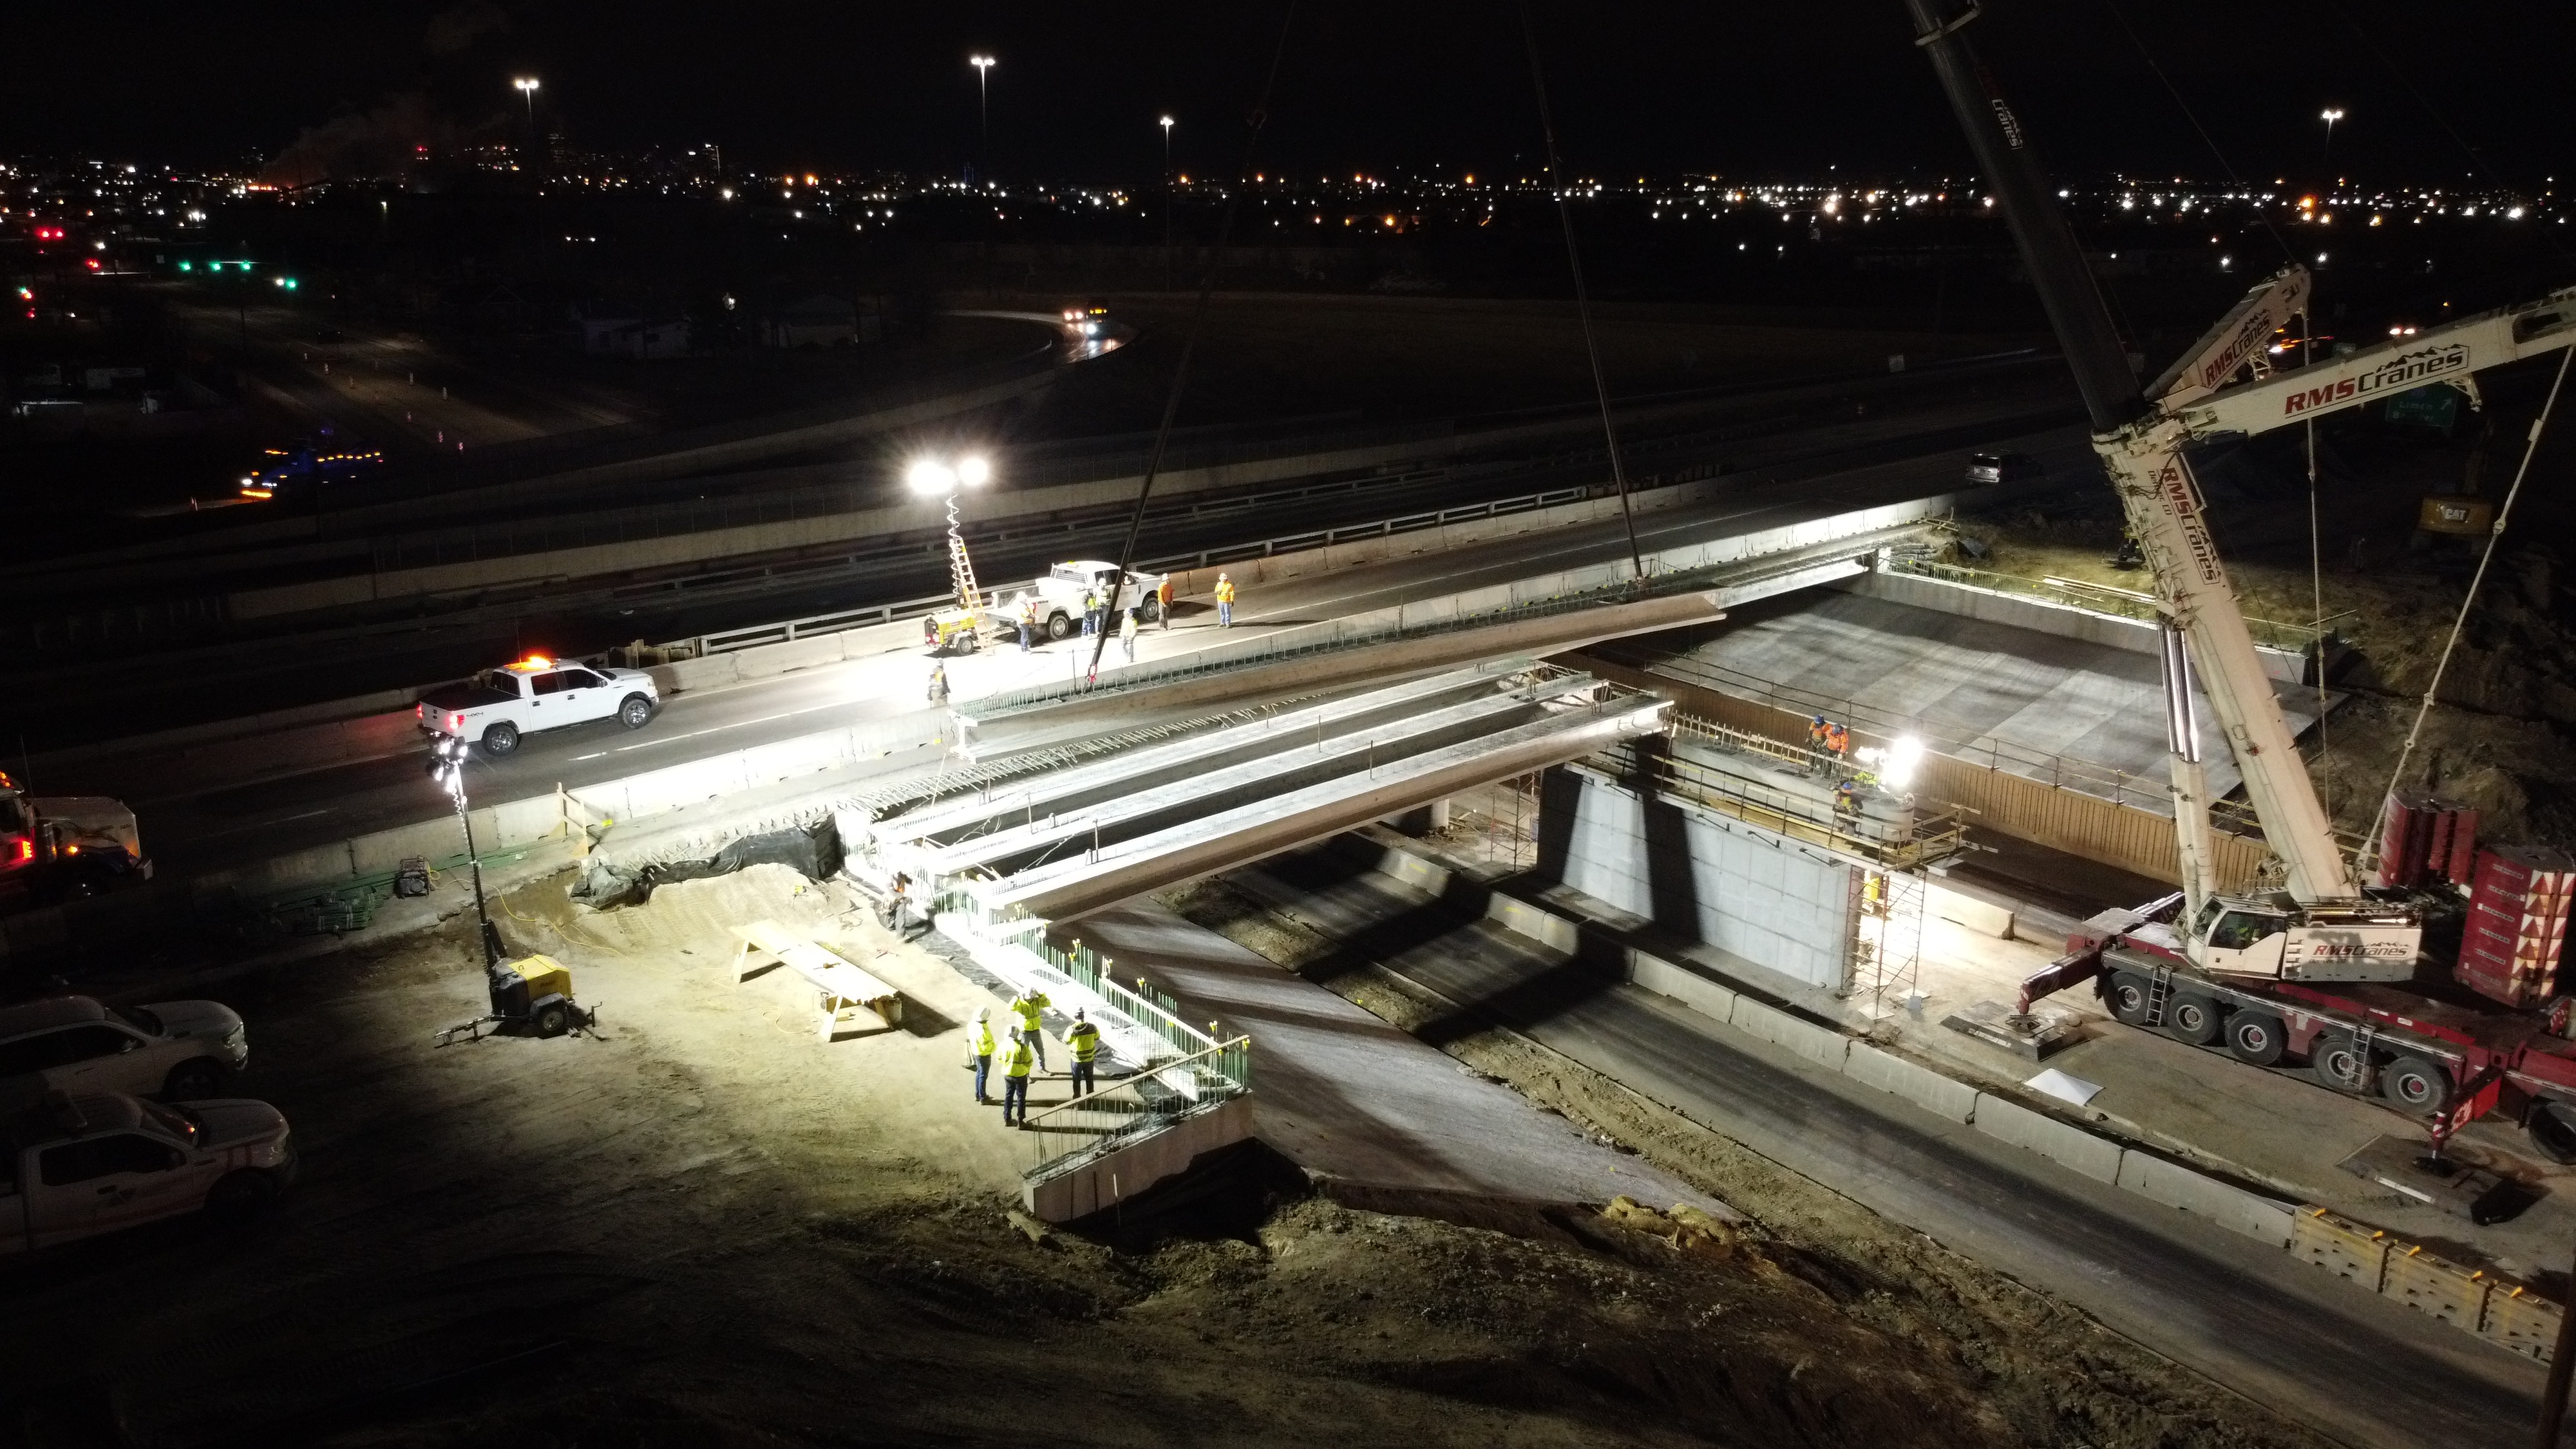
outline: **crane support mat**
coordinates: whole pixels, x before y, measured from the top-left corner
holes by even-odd
[[[800,975],[821,994],[817,1010],[818,1035],[826,1044],[833,1039],[852,1007],[871,1011],[888,1029],[900,1025],[903,1004],[897,990],[833,952],[772,921],[764,920],[733,928],[741,943],[733,968],[733,982],[737,986],[752,973],[772,965],[782,965]]]
[[[2339,1164],[2344,1170],[2403,1197],[2410,1205],[2427,1207],[2483,1225],[2505,1220],[2527,1207],[2536,1195],[2521,1184],[2498,1173],[2448,1155],[2438,1160],[2430,1158],[2425,1142],[2383,1135],[2375,1138]]]

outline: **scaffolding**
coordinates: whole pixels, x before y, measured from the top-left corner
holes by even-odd
[[[1928,884],[1919,872],[1907,870],[1867,869],[1853,872],[1852,995],[1867,997],[1874,1017],[1909,1008],[1919,992],[1919,970]]]

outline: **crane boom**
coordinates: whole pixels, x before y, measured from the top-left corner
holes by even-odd
[[[2255,434],[2377,401],[2432,383],[2466,380],[2472,373],[2576,344],[2576,288],[2566,288],[2535,301],[2474,316],[2395,341],[2377,344],[2315,365],[2218,390],[2173,408],[2194,438],[2222,433]]]

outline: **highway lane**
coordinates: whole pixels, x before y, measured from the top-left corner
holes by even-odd
[[[2543,1369],[2249,1240],[2084,1177],[1713,1024],[1668,999],[1608,980],[1489,923],[1462,924],[1441,915],[1420,892],[1314,851],[1276,859],[1232,879],[1348,947],[1348,962],[1374,961],[1462,1005],[1468,1018],[1424,1033],[1435,1041],[1490,1020],[1511,1026],[1774,1160],[1958,1251],[2077,1305],[2113,1330],[2356,1447],[2527,1443]]]
[[[607,722],[530,736],[514,757],[476,760],[467,778],[470,797],[489,804],[587,784],[921,708],[930,660],[907,642],[883,655],[714,690],[676,694],[647,728],[633,733]],[[183,873],[314,846],[433,817],[442,807],[414,756],[374,760],[258,781],[198,781],[185,789],[137,788],[110,775],[49,780],[47,789],[116,794],[139,812],[147,848],[165,867]],[[1437,533],[1416,534],[1424,553],[1250,588],[1237,611],[1237,628],[1220,636],[1205,600],[1185,601],[1173,630],[1146,630],[1139,657],[1146,661],[1286,627],[1626,557],[1626,529],[1616,519],[1440,549]],[[1637,541],[1647,552],[1763,529],[1801,518],[1950,491],[1957,486],[1958,458],[1946,451],[1927,457],[1765,487],[1707,506],[1639,516]],[[1088,646],[1069,640],[1025,657],[1009,648],[948,662],[950,681],[960,703],[986,693],[1069,677]],[[2075,478],[2091,457],[2074,429],[2005,441],[2048,460],[2054,474]]]

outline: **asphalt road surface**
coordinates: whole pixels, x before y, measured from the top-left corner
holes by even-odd
[[[2526,1444],[2535,1422],[2542,1368],[2383,1298],[2364,1293],[2279,1251],[2094,1181],[1729,1031],[1658,995],[1607,980],[1491,923],[1463,924],[1438,912],[1421,893],[1326,854],[1280,857],[1232,879],[1350,950],[1462,1005],[1469,1015],[1511,1026],[1890,1218],[2082,1308],[2110,1328],[2355,1447]]]
[[[715,755],[922,708],[929,661],[917,647],[721,689],[676,694],[640,732],[603,722],[530,736],[515,755],[495,761],[476,754],[467,786],[474,801],[494,803],[546,793],[559,784],[577,788]],[[188,872],[287,852],[435,817],[446,802],[427,782],[418,755],[405,755],[251,782],[193,781],[184,789],[137,786],[108,775],[48,780],[48,790],[118,795],[139,813],[147,846],[162,868]],[[1626,530],[1614,521],[1526,534],[1253,588],[1244,596],[1228,639],[1625,557]],[[1649,551],[1772,527],[1795,518],[1913,498],[1956,488],[1956,458],[1949,453],[1762,489],[1714,506],[1638,517],[1639,545]],[[960,704],[982,692],[1067,676],[1089,642],[1077,639],[1049,646],[1027,662],[1009,648],[949,664]],[[1172,631],[1148,630],[1140,657],[1147,660],[1216,642],[1212,607],[1184,602]],[[2074,429],[2010,441],[2014,447],[2043,456],[2061,478],[2089,465],[2089,452]]]

